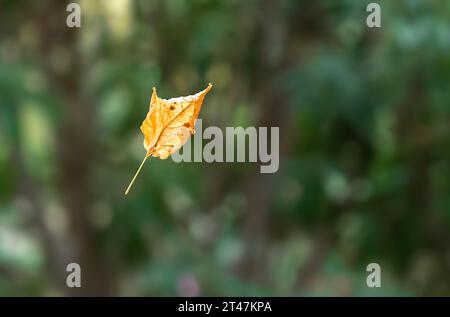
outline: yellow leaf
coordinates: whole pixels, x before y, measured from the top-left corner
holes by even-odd
[[[149,111],[140,128],[144,136],[144,147],[147,152],[141,164],[126,191],[125,195],[127,194],[145,162],[149,156],[158,157],[161,159],[165,159],[180,149],[187,141],[190,135],[194,133],[195,122],[200,111],[204,97],[212,87],[210,83],[206,89],[194,95],[183,97],[172,98],[167,100],[158,97],[154,86],[151,99]]]

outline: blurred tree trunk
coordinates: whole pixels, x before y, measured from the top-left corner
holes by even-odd
[[[287,68],[292,57],[287,54],[278,55],[277,49],[289,52],[292,37],[296,37],[296,31],[288,29],[289,23],[285,23],[280,2],[265,1],[261,10],[261,15],[258,22],[258,27],[252,37],[256,46],[260,48],[257,63],[260,67],[250,74],[249,81],[253,84],[251,89],[255,91],[254,97],[257,103],[260,116],[258,126],[265,127],[280,127],[280,161],[283,153],[287,149],[289,141],[289,125],[286,114],[288,105],[285,95],[277,81],[279,77]],[[249,170],[247,175],[246,190],[248,199],[246,212],[243,227],[243,233],[246,243],[247,255],[241,265],[240,269],[242,277],[265,281],[265,267],[267,252],[269,214],[277,179],[276,174],[261,174],[258,165]]]
[[[60,183],[70,227],[70,262],[77,262],[81,267],[81,288],[66,289],[73,295],[89,296],[94,295],[111,295],[111,287],[108,281],[105,263],[101,262],[100,255],[96,249],[93,230],[89,221],[90,179],[92,155],[92,148],[95,138],[92,131],[94,108],[86,94],[83,85],[83,74],[80,72],[82,57],[78,49],[77,40],[82,29],[76,28],[70,28],[66,26],[66,1],[48,1],[45,6],[40,7],[39,25],[42,36],[41,47],[44,61],[50,61],[45,67],[52,86],[63,92],[61,99],[63,103],[61,126],[58,135],[59,158],[60,164]]]
[[[283,3],[267,0],[262,6],[259,27],[253,36],[256,46],[260,48],[257,62],[259,66],[251,75],[249,80],[253,86],[260,116],[259,126],[280,127],[280,163],[296,137],[295,133],[298,129],[290,119],[288,99],[280,84],[280,77],[289,70],[304,57],[309,55],[307,49],[311,49],[319,38],[324,38],[328,36],[323,23],[324,12],[320,4],[316,2],[305,3],[301,10],[290,12],[288,19],[283,7]],[[243,231],[246,241],[247,255],[240,267],[242,277],[266,282],[267,270],[269,244],[272,238],[270,230],[272,221],[270,213],[270,205],[274,200],[277,184],[277,174],[261,174],[258,168],[254,168],[247,174],[247,185],[248,209],[244,220]],[[321,227],[317,233],[317,242],[310,258],[303,271],[299,272],[299,281],[306,281],[305,274],[316,274],[325,259],[324,255],[329,246],[328,238]],[[300,42],[310,42],[304,44],[302,49],[296,45]],[[278,49],[285,54],[277,54]]]

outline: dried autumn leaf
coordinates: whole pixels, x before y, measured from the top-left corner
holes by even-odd
[[[210,83],[206,89],[194,95],[183,97],[172,98],[167,100],[158,97],[154,86],[151,99],[149,111],[140,128],[144,136],[144,147],[147,151],[146,155],[129,185],[125,193],[127,195],[133,183],[140,171],[146,160],[149,156],[158,157],[161,159],[165,159],[180,149],[187,141],[190,135],[194,133],[195,122],[200,111],[204,97],[212,87]]]

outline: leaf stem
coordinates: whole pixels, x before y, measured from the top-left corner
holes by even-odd
[[[135,174],[128,187],[125,192],[125,194],[126,196],[129,192],[136,178],[140,172],[141,169],[145,162],[148,157],[147,155],[146,155],[143,160]]]

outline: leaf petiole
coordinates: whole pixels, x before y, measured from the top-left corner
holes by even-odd
[[[147,155],[146,155],[143,160],[135,174],[128,187],[125,192],[125,194],[126,196],[129,192],[136,178],[140,172],[141,169],[145,162],[148,157]]]

